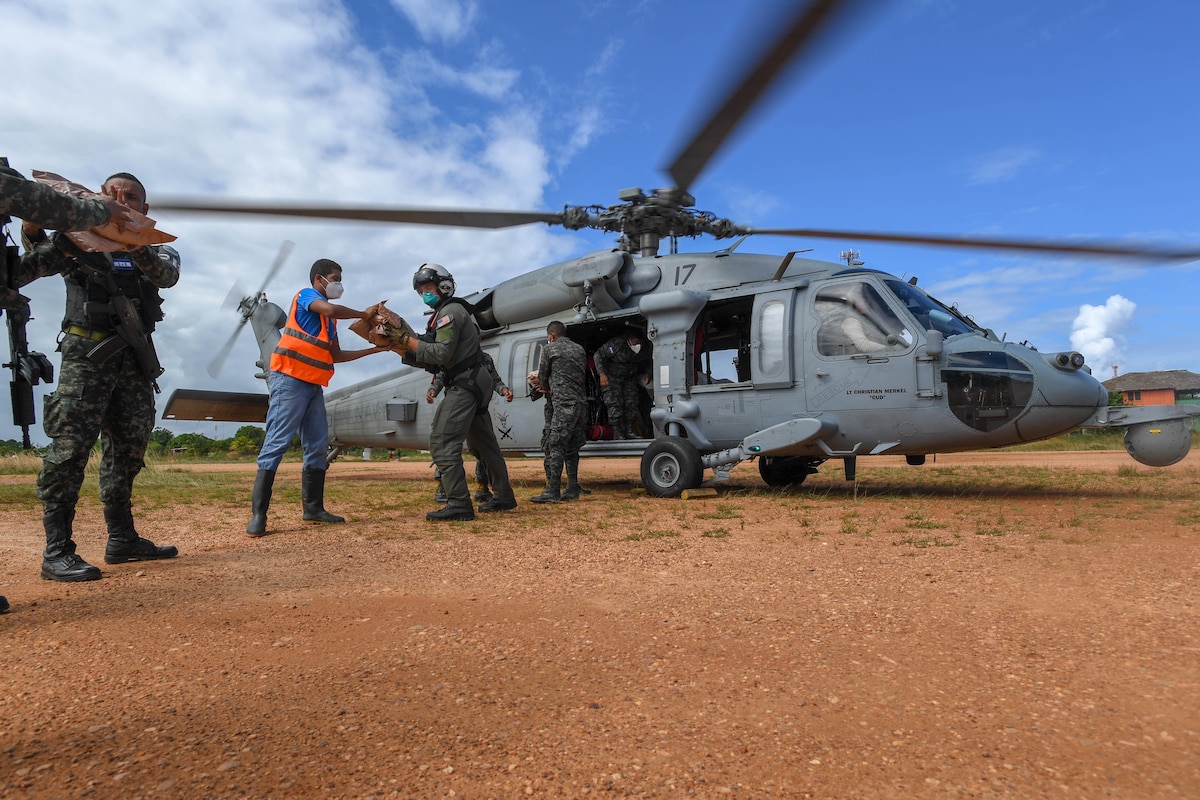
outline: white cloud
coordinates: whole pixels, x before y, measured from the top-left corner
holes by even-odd
[[[257,353],[247,326],[218,382],[203,368],[233,329],[238,317],[219,307],[235,281],[255,290],[284,238],[298,243],[290,261],[266,292],[282,306],[306,283],[308,266],[319,256],[337,259],[346,268],[347,304],[361,307],[386,297],[398,312],[420,321],[421,306],[409,283],[413,269],[428,259],[447,265],[467,292],[577,252],[572,236],[539,225],[495,232],[417,227],[155,214],[154,201],[165,196],[276,198],[293,201],[480,208],[539,209],[550,174],[537,110],[512,91],[520,73],[482,65],[473,71],[446,67],[434,77],[470,92],[473,101],[443,108],[424,82],[398,80],[396,70],[431,61],[404,53],[386,63],[356,38],[347,11],[335,0],[266,0],[218,5],[171,0],[149,5],[11,1],[4,3],[6,61],[22,64],[22,79],[8,82],[0,128],[5,154],[19,170],[47,169],[96,188],[112,171],[132,171],[147,185],[152,214],[163,229],[177,235],[184,268],[179,285],[165,292],[167,316],[154,337],[165,368],[164,395],[179,387],[258,391],[262,384],[251,376]],[[62,281],[49,277],[24,290],[33,300],[32,346],[51,355],[65,299]],[[345,385],[391,368],[377,356],[341,365],[333,385]]]
[[[457,0],[392,0],[393,6],[407,17],[417,30],[424,41],[438,40],[443,42],[452,43],[463,38],[470,29],[478,10],[476,3]]]
[[[1103,373],[1111,365],[1120,365],[1126,333],[1133,318],[1136,304],[1120,295],[1112,295],[1103,306],[1082,305],[1072,327],[1071,342],[1073,347],[1084,355],[1087,361],[1099,373]]]

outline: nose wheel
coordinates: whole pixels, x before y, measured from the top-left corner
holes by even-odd
[[[678,497],[684,490],[698,487],[702,481],[704,469],[699,452],[689,441],[681,437],[670,436],[655,439],[643,453],[640,472],[642,480],[649,494],[658,497]]]

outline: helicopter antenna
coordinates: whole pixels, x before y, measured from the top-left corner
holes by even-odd
[[[840,255],[840,258],[846,262],[848,266],[863,266],[864,262],[860,259],[862,253],[858,250],[843,250]]]

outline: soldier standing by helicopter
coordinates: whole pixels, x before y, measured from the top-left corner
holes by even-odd
[[[46,185],[25,179],[19,172],[10,168],[6,158],[0,158],[0,233],[6,233],[5,229],[10,213],[36,226],[66,231],[83,230],[110,222],[120,224],[133,221],[128,208],[121,203],[117,196],[101,196],[94,198],[78,198],[57,192]],[[28,319],[27,300],[8,285],[11,271],[15,271],[17,249],[5,247],[3,279],[0,283],[0,314],[3,310],[23,312]],[[8,612],[10,605],[6,597],[0,595],[0,613]]]
[[[566,327],[562,322],[553,321],[547,325],[548,344],[542,349],[535,385],[547,396],[547,424],[543,434],[544,465],[547,482],[545,490],[531,500],[537,503],[556,503],[562,500],[571,500],[579,498],[578,467],[579,452],[584,443],[587,406],[585,391],[586,369],[586,353],[580,345],[566,337]],[[560,490],[564,465],[567,471],[568,484],[565,491]]]
[[[652,358],[649,345],[644,343],[641,331],[629,326],[623,333],[610,339],[595,352],[594,359],[602,389],[602,393],[614,439],[637,439],[642,387],[650,383]]]
[[[58,389],[46,399],[43,429],[53,440],[38,478],[38,497],[42,500],[46,544],[41,571],[42,579],[67,582],[98,580],[102,572],[76,555],[72,526],[85,467],[97,437],[101,438],[100,492],[108,534],[104,562],[112,564],[176,557],[175,546],[158,546],[136,533],[131,506],[133,483],[141,469],[154,419],[154,394],[161,369],[149,335],[162,317],[160,289],[173,287],[180,277],[180,254],[167,245],[142,246],[128,252],[86,253],[61,232],[49,239],[27,221],[26,233],[40,244],[23,254],[15,283],[16,287],[51,274],[61,274],[67,286],[67,305],[59,347],[62,357]],[[115,173],[104,182],[103,192],[143,215],[149,210],[143,185],[130,173]]]
[[[420,366],[431,372],[445,371],[445,397],[434,413],[429,442],[430,453],[440,473],[448,505],[425,515],[428,521],[462,521],[475,519],[475,511],[467,485],[462,455],[463,443],[470,440],[486,464],[494,488],[494,498],[480,505],[480,512],[506,511],[517,507],[506,466],[487,409],[493,389],[492,380],[482,361],[479,341],[480,331],[469,304],[454,295],[456,284],[451,273],[442,265],[426,263],[413,276],[413,286],[425,304],[433,309],[425,333],[415,336],[406,325],[396,334],[405,363]]]

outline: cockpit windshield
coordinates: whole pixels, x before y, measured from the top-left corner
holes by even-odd
[[[899,280],[886,280],[886,285],[911,314],[916,318],[923,329],[940,331],[945,337],[971,332],[978,329],[962,317],[916,287]]]

